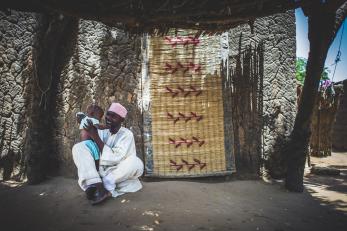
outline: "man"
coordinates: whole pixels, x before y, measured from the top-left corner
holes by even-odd
[[[111,196],[116,197],[128,192],[135,192],[141,189],[142,186],[138,178],[143,174],[143,163],[136,155],[136,151],[133,133],[128,129],[121,126],[127,114],[127,110],[119,103],[112,103],[106,114],[106,124],[110,129],[98,130],[90,123],[85,128],[89,135],[99,147],[100,153],[100,168],[98,173],[94,160],[87,146],[82,142],[74,145],[72,151],[73,159],[78,170],[78,182],[82,190],[86,191],[87,197],[93,205],[97,204],[105,200]]]

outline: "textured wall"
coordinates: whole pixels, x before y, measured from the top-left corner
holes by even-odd
[[[74,49],[73,55],[68,62],[61,75],[58,87],[58,96],[56,127],[56,146],[62,159],[62,163],[61,173],[64,175],[71,175],[75,174],[75,167],[72,160],[71,151],[73,144],[77,142],[79,138],[79,132],[75,117],[76,112],[85,110],[88,105],[92,103],[96,103],[106,109],[113,100],[121,103],[128,109],[129,113],[124,125],[129,128],[134,132],[136,140],[138,154],[141,158],[142,149],[141,145],[142,141],[141,134],[141,117],[137,107],[137,89],[139,81],[138,74],[140,70],[140,40],[135,38],[129,38],[124,33],[117,30],[113,30],[100,23],[90,21],[80,20],[77,33],[76,41],[71,43],[71,49]]]
[[[38,25],[35,14],[13,12],[8,16],[0,11],[0,168],[6,179],[12,171],[14,166],[23,167],[24,156],[23,153],[23,147],[25,140],[28,117],[27,110],[30,106],[31,97],[30,90],[30,86],[33,80],[32,75],[31,54],[34,47],[35,35]],[[20,173],[18,168],[13,172],[16,174]]]
[[[296,111],[296,94],[295,71],[296,44],[295,35],[295,18],[294,11],[287,12],[256,20],[254,24],[254,30],[252,35],[250,25],[244,25],[230,31],[229,36],[230,60],[230,65],[235,67],[235,60],[234,56],[238,54],[240,37],[241,35],[241,47],[243,48],[251,43],[264,42],[264,60],[263,111],[263,142],[262,153],[263,157],[270,165],[272,169],[277,172],[276,168],[281,160],[279,153],[284,141],[284,137],[288,135],[293,127]]]
[[[48,104],[46,109],[42,109],[46,116],[55,117],[46,124],[50,127],[45,131],[41,130],[30,134],[37,138],[36,133],[44,133],[40,137],[51,136],[49,144],[42,139],[36,140],[28,139],[32,142],[41,142],[41,145],[51,145],[47,154],[49,158],[60,163],[61,174],[70,176],[77,174],[71,156],[72,145],[79,140],[79,131],[76,124],[75,113],[86,108],[89,103],[97,103],[106,109],[112,101],[117,101],[128,107],[129,115],[124,125],[134,132],[137,145],[138,155],[142,157],[141,117],[137,105],[137,89],[139,84],[140,58],[140,38],[130,38],[122,32],[109,28],[102,24],[90,21],[81,20],[71,24],[63,32],[68,42],[59,45],[60,49],[54,55],[58,55],[51,69],[52,80],[46,79],[49,83],[49,93],[41,99]],[[45,40],[39,39],[39,30],[48,25],[50,18],[24,13],[20,13],[12,11],[10,15],[0,14],[1,19],[0,28],[0,48],[1,52],[0,63],[0,96],[1,102],[0,113],[0,145],[1,157],[0,167],[8,169],[7,173],[13,175],[12,166],[24,167],[24,152],[29,152],[24,149],[26,139],[26,131],[30,123],[32,110],[38,110],[30,104],[35,93],[31,92],[37,88],[33,72],[33,63],[38,63],[32,55],[35,46],[46,47]],[[36,150],[30,150],[29,155],[34,155]],[[35,156],[33,161],[39,161],[40,157]],[[49,26],[47,31],[42,34],[49,33]]]

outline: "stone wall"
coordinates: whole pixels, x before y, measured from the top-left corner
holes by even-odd
[[[253,28],[249,25],[244,25],[234,29],[229,32],[229,47],[230,51],[229,58],[230,66],[235,68],[236,64],[236,57],[239,51],[240,45],[242,50],[247,46],[251,44],[262,42],[264,43],[264,71],[263,94],[263,120],[262,141],[263,143],[261,153],[259,153],[265,161],[273,176],[279,175],[283,171],[281,163],[282,159],[280,155],[280,151],[286,138],[290,133],[294,124],[296,112],[296,93],[295,70],[296,45],[295,24],[295,15],[293,10],[287,12],[256,20],[254,23]],[[242,156],[248,153],[241,153]]]
[[[79,20],[78,31],[73,54],[62,72],[58,86],[57,97],[58,101],[56,115],[56,146],[60,153],[61,158],[61,175],[76,175],[75,167],[72,160],[71,151],[73,144],[77,142],[79,138],[79,132],[75,117],[76,112],[85,110],[88,105],[92,103],[96,103],[106,110],[110,103],[114,101],[120,102],[128,109],[129,113],[124,125],[135,133],[138,156],[142,157],[141,115],[137,106],[137,88],[139,83],[140,59],[140,42],[139,38],[130,38],[124,33],[118,30],[112,29],[100,23],[91,21]]]
[[[32,97],[31,96],[30,87],[33,82],[31,67],[31,54],[34,47],[35,36],[38,26],[35,14],[12,12],[10,16],[0,10],[0,169],[3,175],[0,176],[6,179],[10,177],[11,174],[20,177],[24,169],[24,156],[23,149],[26,138],[26,132],[28,120],[28,109],[30,106]]]
[[[140,38],[131,38],[123,32],[108,27],[100,23],[82,20],[70,20],[62,26],[60,31],[56,25],[63,20],[61,16],[41,15],[11,11],[9,16],[1,12],[0,35],[0,48],[1,52],[0,63],[0,97],[1,101],[0,128],[1,140],[0,144],[1,156],[0,166],[5,178],[23,171],[28,166],[36,171],[44,171],[50,174],[54,173],[55,169],[60,169],[60,174],[67,176],[73,176],[77,173],[70,154],[73,144],[79,140],[79,132],[75,117],[76,112],[85,110],[90,103],[97,103],[105,110],[112,101],[117,101],[128,107],[129,115],[124,124],[135,133],[138,155],[142,158],[142,118],[137,105],[140,65],[140,55],[141,49]],[[41,49],[53,50],[52,37],[56,35],[65,37],[66,42],[54,44],[54,55]],[[33,71],[34,65],[38,65],[37,70]],[[47,65],[42,65],[47,59]],[[19,168],[16,172],[13,167]],[[33,162],[43,162],[37,164]]]

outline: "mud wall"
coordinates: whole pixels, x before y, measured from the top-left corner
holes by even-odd
[[[134,132],[139,156],[142,157],[141,117],[137,105],[137,90],[139,82],[138,73],[140,69],[140,38],[131,38],[123,32],[108,27],[100,23],[89,21],[68,18],[61,15],[41,15],[11,11],[6,13],[0,12],[0,48],[1,52],[0,63],[0,96],[1,102],[0,113],[0,131],[1,137],[0,146],[1,154],[0,165],[1,173],[0,178],[16,177],[21,178],[26,171],[34,183],[43,180],[46,175],[54,175],[58,173],[67,176],[74,176],[76,172],[71,156],[71,149],[74,143],[78,141],[79,135],[75,117],[76,112],[85,110],[88,104],[96,103],[106,109],[112,101],[118,101],[127,107],[129,112],[128,117],[124,124]]]
[[[34,49],[35,34],[38,29],[38,24],[35,14],[12,12],[8,15],[0,11],[0,172],[1,170],[0,178],[8,179],[11,175],[20,178],[24,170],[24,166],[25,156],[23,150],[26,138],[26,134],[29,115],[28,110],[31,104],[32,96],[30,91],[30,87],[33,83],[31,56]]]
[[[236,155],[240,156],[258,154],[264,162],[271,175],[276,176],[282,174],[282,158],[280,154],[281,149],[285,141],[285,137],[289,135],[293,127],[296,113],[296,93],[295,70],[296,45],[295,24],[295,15],[293,10],[288,12],[271,16],[256,20],[253,25],[244,25],[234,29],[229,32],[229,60],[231,68],[236,69],[236,58],[240,48],[243,50],[251,44],[253,45],[262,42],[264,47],[264,76],[262,96],[263,106],[262,112],[261,131],[262,146],[260,150],[256,147],[252,149],[241,149]],[[245,133],[253,131],[252,126],[256,126],[257,123],[249,121],[248,125],[243,130]],[[245,145],[252,141],[244,140]],[[238,137],[247,137],[248,136],[242,134]],[[253,136],[250,133],[249,137]]]
[[[73,55],[69,60],[61,74],[58,86],[57,97],[55,137],[55,145],[61,157],[61,175],[76,175],[75,167],[71,155],[71,150],[74,143],[78,142],[79,134],[75,117],[76,112],[85,110],[88,105],[92,103],[96,103],[106,110],[112,101],[117,101],[124,105],[128,110],[128,116],[124,124],[128,128],[133,131],[136,140],[138,156],[142,157],[141,115],[137,107],[137,88],[139,83],[140,59],[140,38],[129,38],[125,33],[115,29],[112,29],[100,23],[90,21],[80,20],[79,22]]]

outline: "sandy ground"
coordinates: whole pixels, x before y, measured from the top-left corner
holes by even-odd
[[[233,230],[271,230],[275,231],[296,230],[327,230],[338,231],[347,230],[347,183],[346,179],[347,161],[347,153],[337,153],[331,158],[312,160],[314,164],[321,165],[336,166],[344,171],[340,177],[328,177],[316,176],[308,174],[305,178],[306,189],[304,193],[288,193],[279,182],[271,183],[260,181],[248,181],[217,179],[205,179],[185,181],[171,181],[143,182],[143,189],[139,192],[111,199],[99,206],[91,206],[85,198],[84,194],[76,184],[76,180],[59,177],[51,179],[37,186],[19,185],[9,182],[3,182],[0,186],[0,231],[33,230],[55,231],[64,230],[84,231],[93,230],[97,231],[112,230]]]
[[[332,153],[332,156],[324,158],[319,158],[311,157],[311,163],[317,166],[326,167],[336,168],[341,171],[340,176],[335,177],[329,176],[320,176],[309,174],[309,169],[307,168],[305,179],[305,184],[306,188],[314,197],[319,199],[322,204],[333,206],[337,210],[341,211],[347,214],[347,153]]]

